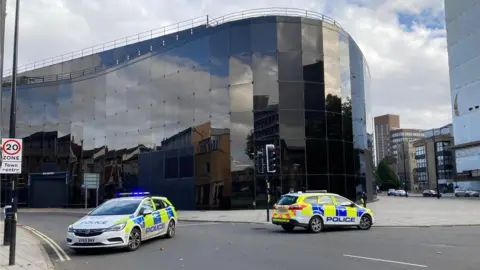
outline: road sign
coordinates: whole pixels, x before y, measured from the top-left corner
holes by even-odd
[[[85,190],[85,208],[88,208],[88,190],[91,189],[96,190],[96,206],[98,206],[99,196],[99,187],[100,175],[97,173],[84,173],[84,183],[82,186]]]
[[[84,183],[83,181],[84,188],[91,189],[97,189],[99,185],[99,182],[100,178],[98,173],[84,173]]]
[[[3,138],[2,141],[2,163],[0,173],[5,174],[21,174],[22,170],[22,161],[23,139]]]

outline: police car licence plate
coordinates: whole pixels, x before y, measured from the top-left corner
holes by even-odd
[[[81,243],[95,243],[95,239],[87,238],[83,239],[78,239],[78,242]]]

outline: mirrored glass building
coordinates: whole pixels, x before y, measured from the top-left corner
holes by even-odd
[[[289,191],[326,189],[355,200],[362,189],[372,194],[374,185],[372,144],[373,132],[369,90],[370,74],[363,54],[351,36],[331,19],[313,12],[287,9],[278,12],[266,9],[259,13],[242,12],[215,19],[205,17],[176,25],[159,33],[147,32],[146,38],[118,41],[110,48],[96,47],[49,62],[41,63],[21,73],[19,79],[16,135],[24,140],[24,172],[20,178],[20,205],[35,207],[82,206],[85,194],[82,184],[85,174],[95,173],[100,178],[99,201],[111,198],[118,191],[148,191],[156,195],[165,195],[180,209],[217,209],[260,208],[266,205],[265,177],[254,170],[254,153],[268,143],[273,143],[279,147],[280,169],[270,177],[272,200]],[[2,110],[2,134],[8,134],[9,118],[10,83],[7,77],[3,85]],[[89,190],[89,207],[95,204],[95,190]],[[2,185],[7,185],[2,175]]]
[[[463,1],[445,0],[445,14],[449,65],[454,143],[456,170],[455,180],[458,182],[458,186],[469,189],[480,190],[480,127],[478,124],[480,120],[480,90],[479,92],[480,80],[479,72],[480,66],[480,33],[474,22],[480,15],[480,1]]]

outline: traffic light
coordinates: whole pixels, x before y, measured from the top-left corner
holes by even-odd
[[[266,151],[266,156],[267,172],[270,173],[275,173],[277,169],[277,162],[278,156],[277,158],[278,151],[275,145],[271,144],[268,144],[267,143],[265,153]]]
[[[263,174],[264,172],[265,163],[264,154],[262,151],[258,151],[256,156],[256,160],[255,160],[257,172],[259,174]]]

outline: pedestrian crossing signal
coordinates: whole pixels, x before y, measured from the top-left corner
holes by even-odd
[[[273,144],[267,144],[265,147],[266,156],[267,172],[270,173],[275,173],[277,169],[278,150],[276,146]]]

